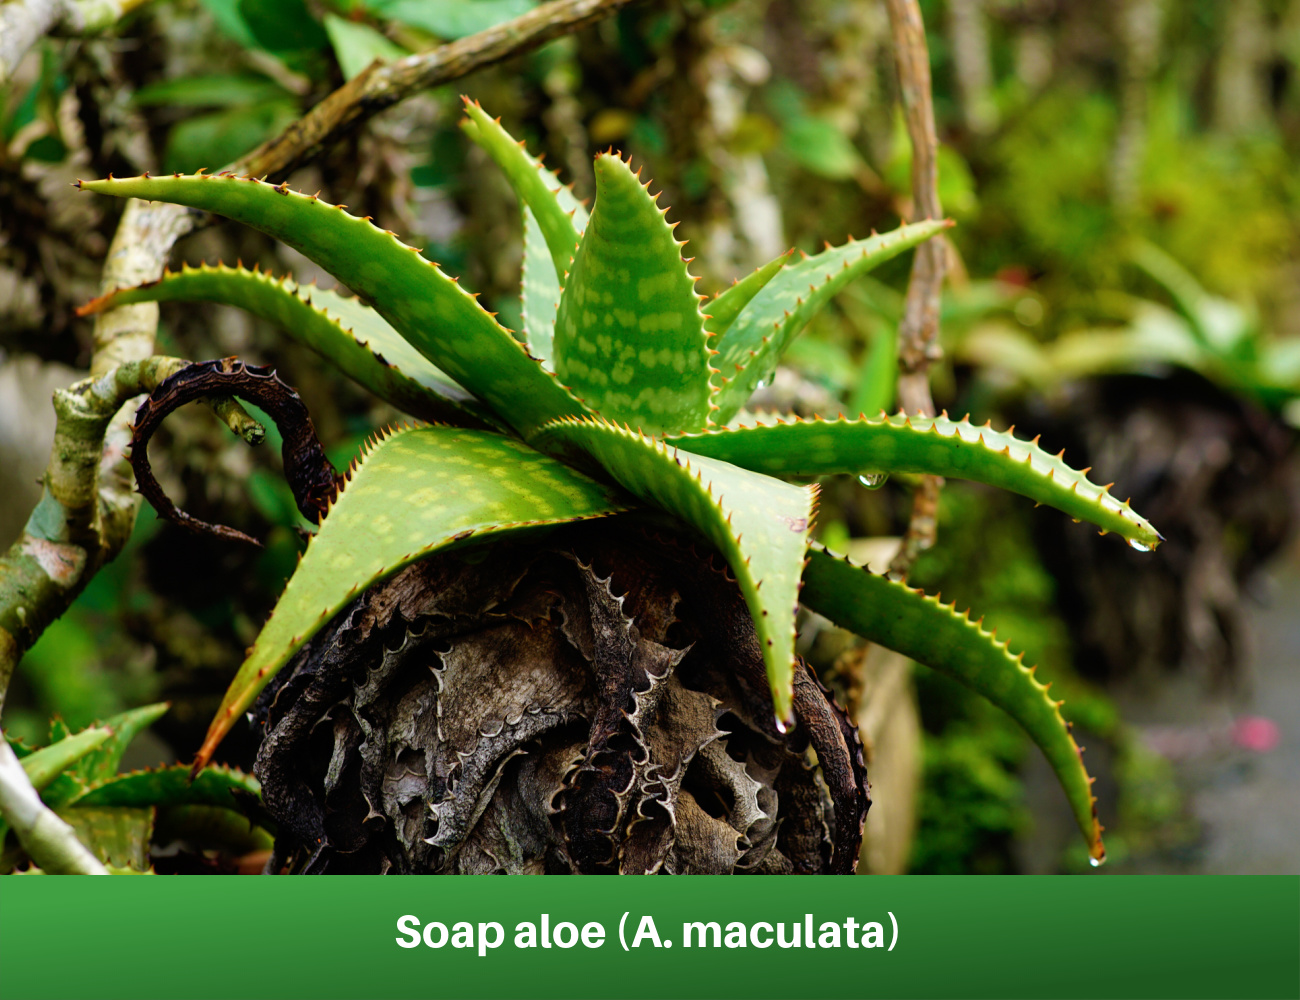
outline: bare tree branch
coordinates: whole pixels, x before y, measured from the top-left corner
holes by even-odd
[[[886,0],[894,43],[901,95],[912,152],[911,178],[913,207],[912,221],[943,217],[938,192],[938,142],[933,110],[930,69],[925,30],[917,0]],[[899,358],[898,401],[905,412],[933,415],[934,408],[929,385],[929,365],[942,356],[939,345],[940,298],[946,266],[946,250],[943,242],[935,238],[922,244],[915,253],[899,332]],[[904,577],[918,554],[935,543],[938,499],[942,479],[926,476],[914,494],[912,518],[899,553],[891,563],[890,573]]]
[[[519,17],[463,39],[389,63],[374,63],[275,137],[236,162],[235,168],[255,176],[281,177],[319,153],[322,148],[368,118],[418,92],[458,79],[489,65],[529,51],[554,38],[580,30],[628,5],[633,0],[552,0]]]

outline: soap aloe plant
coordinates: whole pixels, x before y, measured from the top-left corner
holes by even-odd
[[[798,605],[962,681],[1010,713],[1042,749],[1061,781],[1094,860],[1104,857],[1090,781],[1059,705],[1007,646],[953,606],[849,562],[811,541],[820,475],[907,472],[971,479],[1011,490],[1150,549],[1160,537],[1143,517],[1033,442],[964,421],[914,415],[802,420],[746,412],[747,400],[812,315],[847,282],[944,230],[944,220],[923,221],[807,256],[781,256],[708,300],[697,293],[673,226],[630,164],[611,152],[595,159],[596,196],[591,212],[475,104],[467,102],[464,129],[500,166],[520,199],[524,226],[523,331],[507,331],[461,285],[392,234],[311,197],[249,177],[196,175],[83,182],[93,192],[181,203],[246,223],[302,251],[360,295],[358,300],[236,267],[186,268],[149,285],[109,293],[91,308],[146,301],[203,300],[238,305],[282,324],[364,386],[424,422],[379,434],[337,484],[329,477],[304,512],[325,514],[277,606],[225,696],[196,760],[196,769],[294,654],[330,658],[323,637],[361,628],[410,596],[390,583],[459,550],[493,540],[506,546],[567,524],[613,515],[640,520],[651,549],[680,550],[680,528],[708,545],[687,557],[707,575],[710,549],[726,562],[723,579],[749,614],[735,642],[753,644],[765,674],[760,710],[732,708],[770,741],[803,723],[826,775],[836,800],[833,871],[852,871],[867,797],[854,734],[818,704],[799,710],[810,676],[794,656]],[[673,800],[690,757],[720,734],[712,724],[725,697],[709,702],[707,733],[650,767],[648,705],[684,651],[643,669],[627,667],[641,654],[625,642],[621,681],[595,662],[595,684],[618,689],[550,787],[572,791],[597,772],[617,727],[631,725],[633,766],[605,768],[607,802],[589,816],[619,870],[699,870],[661,850],[683,818]],[[563,616],[574,646],[592,645],[578,634],[650,636],[645,601],[631,618],[632,583],[594,571],[600,553],[578,545],[570,553],[596,597],[580,628]],[[522,706],[472,732],[450,778],[425,797],[442,826],[429,843],[447,844],[447,828],[478,821],[487,798],[453,808],[444,801],[472,771],[475,742],[528,723]],[[650,821],[647,802],[657,797],[667,813],[658,858],[629,869],[630,827]],[[488,795],[523,741],[480,769],[477,788]],[[177,387],[163,384],[139,420],[153,427]],[[236,395],[251,376],[240,365],[209,363],[208,377],[231,376]],[[435,692],[448,699],[453,668],[443,647]],[[308,699],[317,666],[284,683]],[[464,561],[434,577],[469,589]],[[373,786],[385,797],[406,779],[400,772]],[[390,581],[388,604],[361,598]],[[743,766],[761,773],[763,754],[752,750]],[[440,701],[436,731],[455,728]],[[323,780],[328,789],[342,780],[337,760]],[[549,792],[542,802],[552,814],[565,804]],[[137,432],[137,472],[147,468]],[[676,596],[659,617],[672,622]]]

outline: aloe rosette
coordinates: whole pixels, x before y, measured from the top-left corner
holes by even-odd
[[[913,472],[968,479],[1010,489],[1149,550],[1161,539],[1146,519],[1030,440],[942,417],[894,416],[810,421],[746,414],[747,397],[817,310],[846,283],[941,232],[949,223],[927,220],[811,255],[779,257],[710,300],[700,296],[665,211],[626,161],[610,152],[595,159],[596,196],[591,212],[475,104],[467,102],[464,129],[500,166],[520,199],[525,233],[522,333],[508,331],[456,281],[392,234],[312,197],[246,177],[201,175],[84,181],[87,191],[177,203],[227,216],[278,238],[324,267],[359,295],[355,300],[236,267],[187,268],[149,284],[108,294],[89,308],[169,299],[226,302],[272,318],[381,398],[432,423],[384,433],[355,462],[275,610],[232,684],[197,759],[203,765],[219,741],[288,659],[358,593],[425,555],[493,535],[523,532],[646,506],[668,514],[703,536],[725,557],[755,621],[778,724],[791,720],[798,604],[961,680],[1009,712],[1041,747],[1059,777],[1095,859],[1103,854],[1090,783],[1058,704],[1005,646],[954,610],[810,544],[818,487],[798,484],[830,473]]]

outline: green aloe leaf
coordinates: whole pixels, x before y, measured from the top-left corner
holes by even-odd
[[[75,765],[108,743],[114,735],[113,730],[105,726],[94,726],[75,734],[64,735],[47,746],[23,755],[19,761],[34,789],[42,794],[43,801],[52,808],[57,808],[64,802],[82,792],[87,785],[75,769]],[[0,818],[0,845],[9,829],[7,823]]]
[[[79,840],[106,865],[118,869],[128,869],[134,872],[144,872],[150,867],[149,848],[154,822],[154,810],[148,807],[130,808],[88,808],[74,807],[59,812],[60,816],[72,826]]]
[[[553,340],[555,320],[561,292],[560,282],[553,267],[540,225],[533,211],[525,205],[523,210],[524,224],[524,247],[521,286],[522,311],[526,343],[531,354],[539,360],[548,371],[553,371]]]
[[[290,656],[349,602],[367,588],[430,553],[471,542],[483,535],[522,531],[616,513],[627,507],[608,489],[514,439],[490,433],[446,427],[424,427],[394,432],[376,442],[353,468],[349,480],[312,539],[269,620],[227,692],[194,766],[205,764],[218,742]]]
[[[595,159],[596,201],[563,290],[555,323],[554,360],[556,374],[585,402],[607,419],[626,422],[651,434],[702,429],[708,421],[711,394],[708,339],[694,283],[664,213],[626,162],[612,154],[603,154]]]
[[[466,117],[461,128],[491,156],[505,174],[523,207],[532,211],[549,250],[557,280],[563,279],[568,271],[581,235],[588,221],[588,214],[569,189],[562,184],[555,173],[545,169],[539,160],[528,154],[521,143],[509,135],[496,120],[489,117],[477,103],[464,98]]]
[[[728,330],[742,311],[751,301],[777,274],[790,260],[793,249],[761,266],[720,293],[703,308],[706,314],[705,330],[713,337],[718,337]]]
[[[249,813],[249,804],[260,800],[260,785],[256,779],[235,769],[222,766],[206,767],[191,779],[189,768],[182,764],[152,769],[142,770],[119,775],[89,791],[74,803],[74,808],[93,807],[110,808],[188,805],[215,806],[243,813]]]
[[[769,378],[785,348],[831,297],[853,279],[948,228],[951,223],[941,220],[909,224],[889,233],[847,243],[786,265],[745,307],[725,334],[713,345],[720,352],[713,362],[720,372],[714,400],[718,407],[713,419],[718,424],[726,423],[739,411],[761,380]]]
[[[1008,646],[952,605],[857,566],[815,544],[803,575],[802,603],[837,624],[922,663],[966,685],[1008,713],[1042,749],[1064,789],[1080,829],[1088,843],[1091,856],[1098,864],[1106,857],[1091,787],[1092,781],[1082,763],[1081,752],[1059,710],[1062,703],[1049,698],[1046,687],[1036,680],[1033,668],[1023,666],[1023,655],[1011,656]]]
[[[1123,536],[1135,549],[1150,550],[1163,539],[1148,521],[1110,495],[1107,488],[1091,483],[1083,472],[1068,467],[1060,455],[1052,456],[1039,448],[1036,441],[1020,441],[1011,431],[999,432],[964,421],[901,415],[855,420],[776,420],[756,425],[669,438],[669,443],[693,454],[704,455],[773,476],[804,478],[834,473],[885,474],[896,472],[922,473],[976,481],[1009,490]]]
[[[461,385],[486,402],[523,434],[559,415],[586,415],[588,411],[528,354],[524,347],[451,278],[393,235],[313,197],[249,178],[198,175],[160,178],[142,177],[81,182],[83,188],[100,193],[170,202],[210,211],[240,221],[287,243],[322,266],[367,301],[421,353]]]
[[[81,759],[76,766],[78,774],[89,786],[110,778],[117,773],[125,750],[136,737],[166,713],[171,705],[164,702],[129,710],[104,720],[100,725],[112,731],[112,736],[96,750]]]
[[[22,758],[21,764],[29,780],[37,791],[41,791],[80,760],[106,744],[113,736],[113,730],[105,726],[95,726],[65,737]]]
[[[167,272],[157,281],[108,293],[78,310],[85,314],[132,303],[151,301],[210,301],[240,307],[277,324],[366,389],[410,415],[434,421],[494,425],[497,421],[472,395],[451,380],[401,336],[376,311],[354,298],[257,271],[223,265],[192,267],[186,265],[178,272]]]
[[[562,420],[542,428],[536,439],[539,446],[576,461],[596,462],[626,490],[684,520],[715,545],[727,560],[755,620],[778,720],[791,719],[795,624],[800,575],[816,505],[817,487],[798,487],[718,461],[691,455],[635,432],[605,422]]]

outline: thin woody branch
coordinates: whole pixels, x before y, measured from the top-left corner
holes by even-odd
[[[463,77],[489,65],[528,52],[550,40],[581,29],[616,12],[633,0],[552,0],[519,17],[460,40],[386,64],[375,62],[281,133],[236,162],[235,169],[256,176],[281,177],[319,153],[321,149],[363,121],[414,94]]]
[[[912,221],[943,217],[938,192],[938,143],[932,101],[930,67],[924,25],[917,0],[886,0],[891,26],[902,101],[911,149]],[[936,238],[919,246],[915,254],[898,335],[899,355],[898,402],[905,412],[933,415],[934,407],[929,385],[929,366],[941,357],[939,339],[941,292],[946,268],[946,247]],[[904,576],[919,553],[933,545],[936,536],[938,500],[942,479],[926,475],[914,494],[912,516],[903,543],[890,568],[891,575]]]

